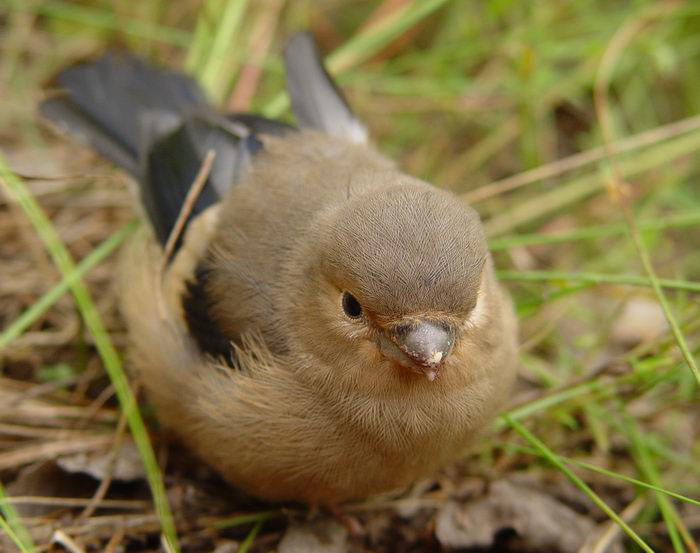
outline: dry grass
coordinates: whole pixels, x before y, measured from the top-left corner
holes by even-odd
[[[692,3],[512,3],[500,1],[353,2],[338,0],[315,10],[298,1],[217,1],[81,3],[33,0],[0,5],[0,150],[13,176],[1,170],[0,219],[0,479],[10,500],[1,500],[3,529],[27,550],[150,551],[161,547],[186,551],[272,550],[290,523],[307,517],[300,509],[274,510],[239,496],[162,434],[143,397],[140,407],[151,433],[142,433],[120,410],[104,339],[123,355],[125,335],[112,282],[117,255],[111,252],[133,230],[134,204],[125,177],[84,150],[48,133],[34,111],[50,76],[63,65],[118,43],[198,76],[218,105],[286,116],[278,52],[285,36],[298,27],[310,27],[331,56],[329,62],[382,150],[395,157],[407,171],[460,193],[473,202],[486,221],[502,278],[510,283],[522,322],[521,386],[508,411],[471,456],[402,496],[350,507],[369,532],[353,546],[366,551],[438,551],[435,526],[448,503],[462,505],[484,495],[488,483],[519,478],[584,515],[594,525],[587,551],[601,551],[624,534],[607,520],[618,517],[644,540],[643,546],[624,538],[624,548],[695,552],[700,534],[700,414],[695,363],[700,345],[698,286],[700,279],[700,195],[697,190],[700,98],[700,10]],[[69,292],[81,279],[62,284],[55,246],[47,245],[16,197],[15,181],[38,203],[73,259],[90,266],[83,278],[106,333],[95,332],[95,322]],[[151,489],[143,478],[122,482],[118,463],[133,446],[134,435],[142,453],[149,436],[161,471],[148,468]],[[179,543],[161,541],[167,510],[150,499],[162,476]],[[503,537],[492,550],[532,550],[533,544]],[[102,466],[99,480],[82,474]]]

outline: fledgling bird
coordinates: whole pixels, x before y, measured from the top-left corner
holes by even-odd
[[[40,109],[48,119],[130,173],[140,184],[141,200],[152,226],[131,248],[124,261],[121,288],[133,363],[164,425],[233,484],[262,499],[330,505],[403,487],[459,456],[498,409],[511,388],[516,366],[516,322],[509,297],[497,283],[479,215],[455,196],[405,174],[367,143],[367,133],[327,74],[309,34],[297,34],[285,50],[286,86],[300,128],[248,114],[220,114],[208,105],[201,91],[185,76],[151,66],[130,55],[113,53],[63,70],[57,78],[61,91],[43,102]],[[182,234],[173,231],[190,189],[209,151],[215,154],[206,182],[189,209]],[[171,252],[163,248],[171,234],[178,237]]]

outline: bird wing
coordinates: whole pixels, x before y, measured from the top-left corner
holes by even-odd
[[[229,189],[249,171],[253,156],[263,148],[262,135],[284,136],[296,129],[290,125],[252,114],[238,113],[223,114],[215,111],[207,102],[204,94],[191,79],[179,73],[156,67],[131,54],[110,52],[94,60],[72,66],[60,72],[56,79],[60,92],[42,102],[40,109],[44,116],[70,135],[129,172],[138,181],[143,205],[160,244],[164,245],[171,234],[208,152],[213,151],[214,160],[206,180],[188,212],[186,220],[168,260],[172,264],[179,253],[185,254],[187,231],[196,217],[228,195]],[[286,79],[293,110],[300,125],[357,142],[366,141],[366,130],[353,114],[344,98],[326,71],[311,36],[301,32],[290,40],[285,51]],[[223,334],[210,312],[210,299],[207,294],[208,271],[200,264],[187,277],[181,299],[187,324],[201,351],[217,357],[224,356],[231,365],[230,342],[237,337]]]
[[[209,150],[214,150],[215,157],[208,179],[189,213],[185,226],[206,208],[219,201],[246,172],[253,156],[263,145],[255,136],[262,134],[280,136],[294,130],[292,126],[251,114],[235,113],[224,115],[213,110],[195,81],[180,73],[156,67],[135,56],[120,52],[109,52],[95,60],[74,65],[60,72],[56,79],[61,92],[45,100],[39,107],[44,116],[70,135],[132,174],[139,182],[143,204],[160,243],[166,242],[180,213],[190,188]],[[300,125],[359,142],[366,142],[367,130],[354,115],[341,93],[325,69],[312,37],[307,33],[298,33],[291,38],[285,50],[286,82],[293,109]],[[176,253],[181,244],[179,239],[172,253]]]
[[[344,97],[326,70],[312,36],[308,33],[302,32],[294,35],[289,41],[284,52],[286,84],[293,111],[301,127],[311,128],[358,143],[367,143],[367,129],[355,116]]]
[[[160,244],[166,242],[180,213],[190,188],[209,150],[214,150],[215,158],[209,176],[192,209],[185,224],[224,196],[231,186],[245,174],[252,156],[263,147],[256,134],[284,134],[294,127],[259,117],[240,114],[223,115],[214,111],[207,103],[203,93],[191,79],[179,73],[155,67],[133,55],[110,52],[95,60],[75,65],[60,72],[56,79],[60,92],[43,102],[40,107],[42,114],[62,130],[130,173],[139,183],[142,201]],[[178,241],[172,253],[176,252],[182,241]]]

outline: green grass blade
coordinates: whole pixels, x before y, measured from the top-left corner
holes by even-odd
[[[0,527],[3,531],[12,541],[16,545],[18,549],[21,553],[31,553],[36,550],[33,548],[28,548],[23,541],[21,541],[17,535],[3,516],[0,516]]]
[[[637,460],[637,463],[644,477],[656,487],[660,487],[660,480],[658,472],[652,457],[646,447],[644,442],[641,438],[638,427],[630,417],[625,417],[624,425],[631,442],[633,453]],[[684,553],[685,551],[675,521],[679,516],[673,507],[667,496],[659,492],[655,492],[655,497],[671,541],[673,548],[676,553]]]
[[[559,459],[563,462],[569,465],[573,465],[584,469],[641,487],[664,494],[675,499],[700,507],[700,501],[656,485],[613,471],[585,462],[559,455]],[[515,444],[504,444],[504,448],[546,458],[539,450]],[[502,426],[506,426],[504,422]]]
[[[221,529],[230,528],[254,522],[262,522],[284,516],[284,512],[278,508],[274,510],[264,511],[256,513],[246,514],[215,521],[211,526],[212,528]]]
[[[605,177],[596,171],[564,182],[554,190],[540,194],[534,198],[522,201],[516,206],[486,221],[485,226],[488,236],[495,237],[546,215],[601,191],[605,189]],[[668,165],[685,156],[691,155],[700,149],[700,132],[695,131],[648,148],[636,154],[618,161],[618,172],[622,178],[629,178],[662,166]]]
[[[0,352],[10,343],[19,336],[38,319],[57,301],[67,292],[74,283],[81,279],[92,269],[107,257],[134,232],[139,225],[139,220],[133,220],[121,229],[114,233],[92,251],[66,276],[37,300],[0,334]]]
[[[158,515],[165,538],[173,551],[179,551],[174,521],[169,507],[161,474],[144,423],[129,385],[120,360],[87,289],[81,280],[77,280],[70,287],[85,324],[92,334],[97,349],[113,385],[121,406],[127,418],[130,429],[144,465]],[[24,211],[41,239],[55,264],[65,279],[75,270],[75,265],[69,253],[46,215],[28,191],[21,180],[9,170],[4,158],[0,155],[0,178],[8,190],[10,197],[15,199]]]
[[[611,388],[606,386],[598,379],[565,389],[559,392],[548,394],[543,397],[527,403],[508,412],[507,415],[510,419],[517,420],[526,418],[536,413],[564,402],[579,397],[595,394],[599,392],[609,392]],[[499,430],[504,427],[504,419],[500,418],[494,422],[494,429]]]
[[[81,4],[73,2],[67,2],[59,0],[50,0],[36,3],[36,12],[48,18],[64,19],[89,28],[93,28],[128,34],[145,40],[163,43],[185,48],[190,45],[192,38],[189,32],[175,28],[163,26],[151,22],[133,19],[121,19],[114,11]]]
[[[264,525],[264,520],[259,520],[253,527],[246,537],[241,543],[236,553],[247,553],[253,545],[255,539]]]
[[[187,70],[197,75],[200,84],[216,103],[221,103],[225,98],[230,84],[236,73],[237,61],[240,56],[235,57],[228,55],[240,30],[241,23],[248,4],[248,0],[208,0],[205,4],[198,19],[194,40],[189,51],[186,66]]]
[[[628,226],[633,243],[679,348],[700,389],[700,370],[688,346],[662,289],[651,260],[651,256],[638,230],[635,216],[630,206],[628,195],[624,190],[624,180],[628,177],[622,163],[615,159],[613,145],[615,141],[616,129],[615,116],[610,104],[610,87],[623,51],[636,40],[644,28],[650,23],[673,15],[674,11],[659,5],[651,5],[628,19],[613,35],[604,51],[594,76],[594,107],[606,150],[606,164],[602,164],[606,176],[605,183],[612,203],[621,211]]]
[[[0,482],[0,510],[3,514],[0,517],[0,526],[7,535],[12,540],[22,553],[31,553],[37,550],[31,536],[23,524],[13,505],[7,501],[7,497],[5,493],[4,486]]]
[[[653,549],[594,491],[563,463],[561,459],[541,441],[529,431],[520,423],[507,414],[503,415],[505,422],[519,434],[536,449],[553,465],[557,468],[578,488],[583,492],[612,520],[642,549],[648,553],[654,553]]]
[[[577,273],[554,271],[497,271],[497,277],[501,280],[507,281],[546,282],[580,282],[594,284],[616,284],[638,286],[655,287],[648,277],[632,275],[623,275],[592,273]],[[666,279],[657,279],[657,285],[663,288],[693,292],[700,292],[700,282]]]
[[[395,38],[425,18],[444,5],[449,0],[414,0],[391,14],[344,43],[343,45],[327,56],[325,62],[330,74],[338,74],[374,55]],[[276,118],[282,115],[289,105],[289,100],[285,92],[281,92],[263,108],[262,113],[267,117]]]
[[[489,241],[489,248],[493,251],[498,251],[527,246],[555,244],[574,241],[598,239],[627,234],[628,226],[624,223],[603,225],[579,228],[548,234],[522,234],[495,238]],[[700,225],[700,213],[692,212],[668,216],[661,219],[640,220],[637,227],[643,231],[652,231]]]
[[[673,313],[662,289],[663,285],[663,280],[658,278],[652,264],[649,253],[634,225],[631,220],[631,234],[640,258],[647,274],[653,290],[661,306],[672,333],[680,350],[684,360],[694,376],[699,389],[700,387],[700,369],[697,364],[692,353],[688,347],[687,343],[678,323]]]

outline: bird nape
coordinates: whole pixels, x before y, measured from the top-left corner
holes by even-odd
[[[262,499],[330,505],[403,487],[458,457],[495,413],[510,390],[516,366],[516,321],[509,297],[497,282],[478,214],[453,195],[403,173],[368,143],[366,127],[358,120],[324,68],[311,36],[303,33],[291,38],[284,53],[287,89],[298,127],[254,115],[216,112],[193,81],[179,73],[155,67],[126,52],[115,52],[65,69],[57,76],[58,91],[41,105],[41,112],[57,127],[125,170],[138,182],[141,203],[150,223],[124,255],[119,281],[123,315],[128,327],[133,368],[146,388],[162,423],[231,483]],[[191,189],[210,151],[215,156],[202,187],[193,199]],[[163,249],[169,238],[175,247]]]

